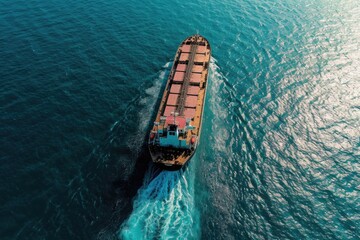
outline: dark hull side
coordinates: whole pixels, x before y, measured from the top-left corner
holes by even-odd
[[[189,158],[185,163],[186,164],[181,165],[177,165],[167,166],[165,164],[161,163],[157,163],[153,161],[153,165],[154,164],[159,168],[163,170],[170,171],[177,171],[181,169],[183,170],[187,170],[186,169],[189,163],[193,157],[196,151],[196,149],[195,149]]]
[[[163,164],[158,163],[154,163],[156,166],[163,170],[170,171],[177,171],[181,169],[182,169],[186,168],[181,165],[177,165],[167,166]]]

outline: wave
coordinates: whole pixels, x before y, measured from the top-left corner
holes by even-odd
[[[134,201],[132,214],[126,222],[120,227],[119,236],[122,239],[169,239],[173,238],[180,239],[193,239],[197,238],[199,230],[198,223],[198,215],[195,209],[194,200],[194,174],[190,171],[184,171],[182,170],[173,172],[165,171],[161,171],[156,177],[157,171],[152,165],[144,178],[144,186],[138,190],[138,194]]]

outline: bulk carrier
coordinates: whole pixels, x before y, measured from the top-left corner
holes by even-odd
[[[180,169],[190,160],[194,153],[199,142],[206,92],[207,82],[211,53],[211,49],[208,41],[200,35],[196,34],[185,39],[180,45],[176,53],[172,67],[161,101],[152,130],[149,135],[148,145],[152,161],[157,165],[164,169],[171,170],[176,170]]]

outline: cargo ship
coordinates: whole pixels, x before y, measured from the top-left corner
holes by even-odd
[[[150,154],[153,162],[162,168],[168,170],[180,170],[191,159],[195,152],[198,145],[201,131],[201,127],[205,101],[208,75],[211,55],[211,50],[209,42],[203,36],[196,34],[185,39],[179,46],[174,59],[173,63],[154,123],[149,135],[148,145]]]

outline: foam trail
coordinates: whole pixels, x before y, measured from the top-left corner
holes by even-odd
[[[211,97],[207,97],[207,104],[209,104],[208,109],[216,116],[215,119],[219,117],[223,118],[221,119],[226,119],[228,116],[228,111],[226,106],[225,106],[221,104],[225,101],[224,100],[223,98],[220,102],[219,99],[220,96],[218,92],[224,89],[229,87],[225,84],[230,81],[223,75],[220,68],[217,64],[217,61],[213,56],[210,61],[209,70],[210,68],[209,75],[209,83],[207,91],[207,95]],[[232,95],[231,89],[227,89],[227,92],[231,93]],[[217,130],[213,130],[213,133],[217,133],[219,131]],[[219,126],[222,126],[222,123],[219,123]],[[215,127],[217,126],[212,126]]]
[[[209,87],[211,88],[206,91],[210,94],[216,94],[218,91],[218,89],[223,82],[226,81],[226,77],[222,75],[220,68],[217,64],[217,61],[213,56],[210,61],[209,69],[209,82],[211,86]]]
[[[121,227],[119,235],[121,239],[195,239],[198,234],[199,229],[198,224],[198,216],[195,210],[194,203],[194,191],[193,187],[194,183],[194,178],[190,171],[183,172],[182,170],[173,172],[165,171],[160,172],[154,179],[152,167],[147,173],[144,181],[145,183],[143,187],[139,189],[138,194],[133,205],[133,212],[127,221]]]

